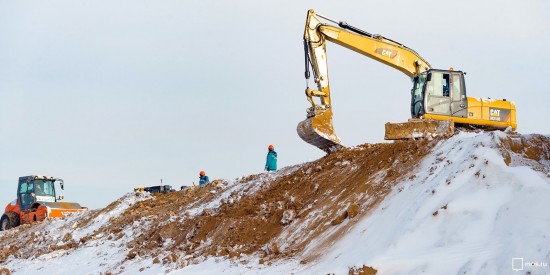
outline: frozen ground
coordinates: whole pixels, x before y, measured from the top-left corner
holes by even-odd
[[[550,274],[550,175],[548,142],[536,145],[519,142],[523,146],[539,146],[538,150],[503,145],[502,140],[514,140],[501,132],[486,133],[461,133],[445,141],[441,141],[402,178],[381,201],[354,223],[348,219],[328,231],[313,238],[301,251],[261,264],[261,257],[256,253],[231,258],[204,255],[182,265],[172,263],[154,262],[152,257],[143,256],[136,260],[126,260],[129,250],[125,245],[150,226],[145,218],[125,226],[119,238],[114,238],[112,233],[96,234],[82,245],[41,253],[37,256],[19,255],[9,249],[10,244],[2,243],[5,253],[10,253],[0,265],[9,269],[14,274],[95,274],[108,272],[124,274],[265,274],[348,274],[350,268],[368,266],[378,270],[378,274]],[[108,227],[111,220],[141,200],[151,200],[151,196],[128,194],[107,211],[86,213],[69,217],[60,221],[50,221],[33,226],[38,235],[44,235],[35,246],[63,245],[80,239],[103,227]],[[300,165],[272,175],[263,174],[248,183],[229,181],[222,184],[212,199],[204,199],[183,208],[181,219],[192,219],[206,209],[216,209],[229,199],[239,199],[261,189],[257,183],[294,173]],[[294,220],[295,226],[285,226],[279,236],[303,236],[291,230],[299,230],[299,220]],[[14,237],[15,232],[30,232],[29,227],[0,233],[0,240]],[[344,229],[338,238],[334,238],[333,231],[337,228]],[[533,157],[533,151],[541,155]],[[180,259],[187,259],[185,255],[180,255]]]

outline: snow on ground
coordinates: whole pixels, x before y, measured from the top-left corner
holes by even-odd
[[[139,192],[137,196],[134,192],[128,193],[118,200],[119,204],[111,210],[105,212],[101,211],[90,223],[85,226],[81,228],[76,228],[71,232],[74,240],[77,241],[81,238],[90,234],[105,225],[109,222],[111,218],[120,216],[125,210],[129,208],[137,202],[150,199],[155,199],[147,192]]]
[[[494,145],[498,142],[493,134],[461,133],[440,145],[419,167],[415,179],[403,183],[404,190],[400,192],[396,189],[378,208],[374,213],[360,223],[345,237],[335,244],[332,250],[308,269],[313,273],[324,272],[346,273],[349,267],[367,265],[379,270],[380,274],[472,274],[506,274],[512,272],[511,259],[521,257],[528,261],[550,261],[550,216],[547,211],[550,207],[550,179],[526,167],[508,167]],[[532,269],[533,273],[550,271]]]
[[[224,185],[222,191],[214,200],[206,202],[199,201],[195,204],[189,207],[184,208],[183,216],[188,216],[185,218],[191,218],[201,213],[205,210],[219,208],[223,201],[229,199],[240,199],[244,194],[249,196],[255,193],[262,188],[266,188],[264,184],[259,184],[265,182],[269,183],[269,179],[271,179],[290,174],[299,169],[303,165],[292,165],[294,166],[285,167],[276,171],[261,173],[258,178],[241,184],[236,180],[227,181],[220,183]],[[236,194],[236,197],[231,198],[231,194]]]
[[[524,258],[523,274],[550,274],[550,182],[550,176],[523,165],[531,162],[515,159],[508,167],[498,149],[502,132],[486,133],[462,133],[439,143],[430,155],[422,160],[407,180],[396,185],[392,192],[368,215],[354,225],[345,222],[337,226],[350,226],[346,233],[329,247],[323,247],[323,239],[314,239],[299,256],[263,265],[256,256],[243,256],[236,261],[223,258],[211,258],[169,273],[173,275],[186,274],[348,274],[350,267],[370,266],[378,270],[378,274],[515,274],[512,265],[512,258]],[[59,250],[26,260],[11,257],[5,262],[13,274],[94,274],[106,270],[122,274],[164,274],[167,269],[160,264],[153,264],[152,259],[133,260],[120,265],[129,253],[125,244],[142,230],[144,221],[139,220],[123,229],[125,237],[112,241],[100,235],[71,251]],[[75,241],[107,225],[112,217],[119,215],[138,201],[151,198],[147,195],[137,196],[132,193],[123,197],[117,207],[102,212],[79,229],[75,226],[94,213],[70,216],[65,221],[48,221],[39,225],[60,240],[69,232]],[[236,181],[226,181],[215,199],[194,204],[182,209],[187,219],[207,209],[215,209],[225,200],[249,194],[261,186],[256,181],[266,182],[267,177],[276,177],[296,171],[301,166],[295,166],[273,173],[261,174],[257,180],[243,184]],[[299,262],[316,254],[322,255],[307,262]],[[293,232],[282,232],[281,236],[294,236]],[[530,262],[547,266],[528,266]]]
[[[69,253],[65,250],[57,250],[50,253],[33,258],[29,260],[12,258],[8,260],[9,264],[6,266],[15,274],[92,274],[104,269],[115,270],[115,268],[126,256],[128,252],[125,245],[140,228],[141,224],[134,224],[132,228],[125,228],[126,236],[120,240],[114,241],[107,240],[107,238],[98,238],[90,241],[74,250]],[[149,199],[153,199],[149,193],[143,192],[138,193],[128,193],[117,201],[117,205],[111,209],[107,208],[99,212],[97,216],[84,226],[78,228],[78,224],[96,213],[92,211],[71,215],[62,220],[48,220],[35,226],[44,228],[36,229],[36,233],[44,232],[50,238],[56,239],[63,243],[62,239],[68,234],[71,234],[73,240],[78,242],[81,238],[87,236],[102,227],[108,225],[110,219],[119,215],[138,201]]]
[[[461,133],[439,144],[430,156],[423,161],[414,172],[415,177],[396,186],[395,190],[368,216],[356,225],[330,248],[317,247],[321,240],[313,241],[304,252],[304,257],[314,250],[325,249],[322,257],[302,266],[296,258],[270,266],[259,265],[257,260],[250,260],[245,263],[237,264],[221,259],[211,259],[200,264],[189,266],[169,274],[215,274],[223,272],[234,274],[348,274],[350,267],[372,266],[382,274],[513,274],[512,258],[524,258],[524,264],[536,263],[547,266],[532,267],[524,266],[524,270],[536,274],[550,274],[550,213],[550,177],[525,166],[515,167],[507,166],[497,148],[500,133]]]
[[[29,259],[18,259],[12,256],[8,257],[6,267],[14,274],[97,274],[103,270],[109,270],[115,273],[130,274],[164,274],[167,268],[160,264],[153,264],[153,259],[148,259],[136,261],[128,261],[121,265],[125,260],[128,254],[126,244],[140,234],[143,229],[149,226],[146,216],[123,229],[124,237],[120,239],[113,241],[102,233],[95,236],[74,250],[59,250]],[[81,238],[85,238],[104,227],[109,225],[112,218],[117,217],[137,202],[155,198],[146,192],[132,192],[125,195],[111,205],[100,211],[96,210],[67,216],[61,220],[47,220],[36,225],[36,234],[47,234],[49,239],[54,239],[59,246],[68,242],[64,238],[68,233],[77,244]],[[263,186],[258,182],[268,182],[272,179],[289,174],[299,169],[301,164],[283,168],[275,172],[267,172],[259,175],[257,179],[241,184],[236,180],[223,182],[222,190],[213,200],[200,203],[184,208],[185,218],[191,218],[195,215],[207,209],[216,209],[224,199],[228,199],[231,193],[237,194],[236,200],[246,194],[252,194]],[[9,232],[0,232],[1,235]]]

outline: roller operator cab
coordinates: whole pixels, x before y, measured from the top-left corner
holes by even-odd
[[[31,176],[27,176],[19,178],[18,187],[17,198],[19,202],[20,208],[23,211],[31,208],[31,205],[37,202],[56,202],[62,199],[62,197],[56,198],[55,182],[58,182],[62,190],[64,188],[64,184],[62,179],[58,179],[45,177]]]
[[[413,87],[411,91],[411,116],[414,118],[421,118],[441,120],[449,119],[453,120],[455,124],[465,126],[476,128],[478,127],[490,129],[504,129],[508,127],[515,129],[517,128],[515,104],[505,99],[501,100],[486,99],[467,97],[464,77],[464,73],[460,71],[431,69],[413,78]]]
[[[55,218],[61,217],[67,213],[72,212],[80,212],[88,209],[85,207],[81,207],[79,203],[60,202],[64,196],[58,196],[56,192],[56,184],[63,190],[64,186],[63,180],[49,176],[32,175],[30,176],[20,177],[18,182],[16,199],[6,206],[5,211],[0,220],[0,230],[6,230],[17,226],[21,224],[31,223],[43,220],[48,217]]]

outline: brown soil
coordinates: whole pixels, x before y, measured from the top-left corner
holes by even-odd
[[[351,268],[349,271],[349,275],[375,275],[377,274],[377,270],[371,267],[367,266],[362,266],[364,267],[356,268]]]
[[[115,233],[128,224],[145,216],[150,216],[154,225],[127,245],[137,255],[165,255],[169,251],[183,255],[202,256],[220,256],[237,257],[242,254],[258,253],[264,262],[278,258],[292,256],[299,252],[315,237],[343,221],[366,213],[388,193],[401,175],[413,168],[424,155],[429,152],[433,142],[421,141],[404,142],[364,145],[354,149],[346,149],[329,155],[317,161],[306,164],[295,172],[288,175],[259,182],[264,187],[253,195],[226,201],[216,210],[207,210],[193,218],[180,218],[167,222],[172,217],[177,216],[185,206],[213,200],[224,187],[225,182],[216,181],[205,187],[190,188],[180,192],[155,196],[156,200],[141,201],[121,216],[113,220],[110,227],[106,229],[107,233]],[[279,236],[285,230],[294,234],[291,239]],[[260,177],[256,175],[240,180],[244,183]],[[331,220],[342,219],[339,223],[331,225]],[[168,246],[163,245],[167,239],[173,240]]]
[[[136,238],[127,243],[128,251],[126,260],[149,257],[166,265],[181,267],[201,256],[224,256],[236,258],[243,254],[257,254],[265,264],[272,260],[296,255],[316,237],[335,226],[340,228],[326,239],[332,240],[339,237],[343,231],[380,202],[396,183],[417,165],[422,157],[427,154],[436,141],[408,141],[394,143],[368,144],[330,154],[316,161],[304,164],[295,172],[279,177],[267,177],[260,175],[253,175],[240,179],[239,184],[256,180],[263,188],[251,195],[241,196],[233,194],[216,209],[206,209],[195,217],[181,216],[185,209],[215,200],[220,192],[227,188],[228,182],[217,180],[204,187],[189,188],[168,194],[153,194],[153,198],[139,202],[119,216],[111,219],[110,224],[75,242],[70,234],[61,237],[61,242],[52,239],[48,234],[28,234],[29,231],[40,232],[47,223],[19,227],[4,234],[0,240],[0,264],[10,255],[22,258],[36,257],[56,250],[70,250],[89,241],[104,237],[113,240],[123,238],[125,229],[136,221],[147,221],[147,225]],[[115,209],[121,202],[117,200],[102,210],[91,211],[77,222],[77,227],[87,226],[99,215]],[[311,261],[319,255],[311,254],[303,261]]]
[[[109,224],[75,242],[70,233],[55,240],[45,229],[50,220],[39,224],[21,226],[3,233],[0,238],[0,265],[11,255],[20,258],[32,258],[57,250],[70,250],[90,241],[105,238],[112,240],[121,239],[134,223],[143,223],[143,229],[127,243],[128,251],[125,261],[147,258],[171,268],[180,268],[190,263],[203,260],[205,256],[224,256],[237,259],[245,254],[259,256],[261,264],[269,264],[274,260],[303,254],[304,248],[314,239],[321,236],[317,249],[300,259],[303,264],[312,262],[347,230],[373,209],[402,180],[414,177],[414,169],[438,141],[423,141],[367,144],[333,153],[315,161],[301,165],[293,172],[277,177],[272,177],[261,174],[241,178],[236,184],[242,184],[247,188],[258,187],[250,184],[254,182],[261,186],[257,192],[241,195],[234,192],[215,209],[206,209],[195,216],[182,215],[190,208],[206,204],[218,198],[220,193],[232,186],[227,181],[217,180],[203,187],[195,187],[167,194],[153,194],[153,198],[139,202],[119,216],[111,219]],[[538,135],[520,136],[507,135],[500,148],[505,159],[509,157],[511,163],[515,156],[520,156],[539,164],[543,172],[549,166],[543,162],[550,160],[550,138]],[[101,214],[115,209],[121,202],[117,200],[102,210],[90,211],[75,223],[77,227],[87,226]],[[350,274],[375,274],[376,270],[366,266],[350,269]],[[446,205],[433,214],[447,209]]]
[[[550,160],[550,137],[536,134],[528,135],[521,135],[515,133],[511,134],[507,134],[505,138],[501,138],[501,150],[504,160],[507,165],[529,165],[535,170],[545,173],[550,177],[550,169],[548,163]],[[518,159],[524,162],[514,163],[513,159]],[[525,163],[524,160],[531,160],[531,163]]]

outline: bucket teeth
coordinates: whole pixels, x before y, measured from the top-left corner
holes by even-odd
[[[407,122],[401,123],[385,123],[385,140],[396,140],[417,139],[421,139],[425,138],[429,139],[439,137],[451,137],[454,133],[454,122],[451,120],[447,120],[419,119],[411,119]]]
[[[332,122],[332,109],[325,109],[327,110],[316,111],[315,115],[299,123],[297,127],[298,135],[306,142],[319,148],[327,153],[335,152],[343,148],[340,138],[335,134]]]

